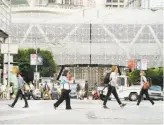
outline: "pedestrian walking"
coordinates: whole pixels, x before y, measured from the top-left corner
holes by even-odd
[[[44,87],[43,84],[40,84],[40,86],[41,98],[43,98]]]
[[[46,95],[48,95],[48,99],[50,99],[51,101],[50,89],[49,85],[48,85],[46,81],[44,87],[43,99],[47,98],[46,97]]]
[[[88,81],[85,81],[85,85],[84,90],[85,91],[84,98],[87,98],[88,100],[88,92],[89,90]]]
[[[141,89],[137,104],[139,106],[140,103],[143,96],[143,94],[145,94],[147,99],[152,103],[153,106],[154,104],[153,100],[149,97],[148,90],[148,88],[151,86],[146,84],[149,84],[146,77],[144,76],[146,75],[144,71],[141,71],[140,74],[140,79]]]
[[[24,94],[24,86],[25,82],[20,74],[17,75],[18,81],[18,89],[15,100],[14,101],[11,105],[9,103],[8,107],[9,105],[12,109],[14,107],[17,102],[19,97],[22,95],[23,98],[25,102],[25,106],[22,108],[28,108],[28,106],[29,108],[28,103]]]
[[[30,82],[30,87],[29,85],[30,91],[30,92],[28,96],[28,100],[32,99],[30,98],[32,97],[35,101],[36,99],[36,98],[33,93],[34,93],[35,89],[34,84],[33,86],[32,82]]]
[[[76,89],[77,95],[77,99],[80,99],[80,90],[81,88],[79,84],[78,83]]]
[[[10,99],[12,99],[14,94],[14,84],[15,83],[11,82],[9,90],[10,92]]]
[[[115,97],[120,106],[121,107],[123,107],[127,104],[122,103],[119,98],[118,95],[116,88],[117,90],[119,87],[117,83],[118,69],[118,67],[116,66],[112,66],[111,72],[109,78],[109,82],[107,88],[108,86],[108,90],[107,94],[103,103],[103,107],[105,108],[109,108],[106,106],[107,101],[109,98],[111,94],[112,93]]]
[[[69,94],[71,91],[70,86],[70,82],[71,78],[70,80],[71,76],[69,70],[64,70],[64,71],[61,78],[60,84],[61,92],[61,96],[57,102],[53,104],[55,105],[54,106],[55,110],[65,99],[66,103],[66,110],[70,110],[71,109],[70,98]]]

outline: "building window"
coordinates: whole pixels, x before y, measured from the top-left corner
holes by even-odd
[[[107,2],[111,2],[111,0],[107,0]]]
[[[113,5],[114,8],[117,8],[119,6],[117,5]]]
[[[65,0],[65,4],[69,4],[69,0]]]
[[[124,1],[125,0],[120,0],[120,3],[123,3]]]
[[[49,3],[55,3],[57,1],[55,0],[49,0]]]
[[[118,3],[118,0],[113,0],[113,3]]]

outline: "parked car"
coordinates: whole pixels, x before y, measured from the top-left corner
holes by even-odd
[[[161,87],[160,86],[156,86],[154,85],[150,87],[148,91],[150,98],[152,98],[154,100],[163,100],[163,92]],[[144,97],[145,99],[145,96]]]

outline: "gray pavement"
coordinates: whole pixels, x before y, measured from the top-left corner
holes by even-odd
[[[29,106],[31,106],[27,109],[23,109],[24,104],[24,100],[19,100],[15,107],[16,108],[11,108],[6,105],[12,103],[12,100],[0,100],[0,124],[163,124],[163,102],[161,101],[156,101],[154,106],[152,106],[150,102],[146,101],[142,101],[140,107],[136,106],[136,102],[124,102],[128,104],[125,108],[120,108],[116,101],[108,101],[108,107],[111,109],[103,109],[102,106],[102,101],[98,100],[93,101],[91,100],[76,100],[74,99],[71,101],[73,110],[65,110],[65,102],[56,110],[53,109],[53,104],[55,101],[38,100],[34,101],[34,100],[29,101]]]

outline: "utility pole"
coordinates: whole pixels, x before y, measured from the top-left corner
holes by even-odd
[[[91,68],[92,58],[91,51],[92,53],[91,49],[92,39],[92,24],[90,22],[90,71],[89,72],[90,76],[89,74],[90,78],[89,76],[90,82],[92,81],[91,75],[92,77]],[[92,83],[90,83],[90,84],[91,84]]]

